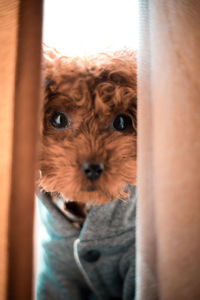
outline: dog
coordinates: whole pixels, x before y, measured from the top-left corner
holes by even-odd
[[[42,258],[39,267],[36,291],[37,299],[41,300],[68,299],[72,300],[87,299],[118,299],[129,300],[134,298],[135,250],[135,219],[136,205],[135,194],[136,176],[137,102],[136,53],[128,51],[120,51],[110,54],[101,54],[87,58],[71,58],[61,55],[54,49],[46,47],[44,54],[44,79],[41,130],[41,144],[38,161],[39,175],[37,183],[38,188],[37,192],[40,217],[43,236],[41,243]]]

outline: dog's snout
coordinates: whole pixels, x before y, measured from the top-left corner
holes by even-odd
[[[82,168],[85,175],[89,180],[93,181],[98,179],[102,173],[104,169],[104,165],[101,163],[95,163],[85,162],[82,164]]]

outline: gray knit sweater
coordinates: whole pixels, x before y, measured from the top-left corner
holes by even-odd
[[[39,230],[41,254],[37,278],[36,296],[37,300],[76,300],[97,299],[102,300],[113,299],[134,300],[135,266],[135,226],[136,204],[135,187],[131,187],[131,197],[124,202],[118,199],[113,202],[104,204],[100,206],[93,206],[81,230],[76,228],[70,223],[66,217],[52,202],[47,193],[42,193],[38,194],[39,210],[41,225]]]

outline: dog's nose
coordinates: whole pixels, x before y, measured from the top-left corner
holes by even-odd
[[[98,179],[102,173],[104,169],[104,165],[101,163],[93,163],[85,162],[82,164],[82,168],[86,177],[90,180],[93,181]]]

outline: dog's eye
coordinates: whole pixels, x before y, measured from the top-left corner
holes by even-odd
[[[61,112],[54,112],[50,119],[50,122],[53,127],[57,129],[61,129],[67,127],[68,125],[68,119],[65,113]]]
[[[113,127],[118,131],[123,131],[128,128],[132,126],[132,122],[131,119],[128,115],[122,114],[117,116],[116,117],[113,122]]]

